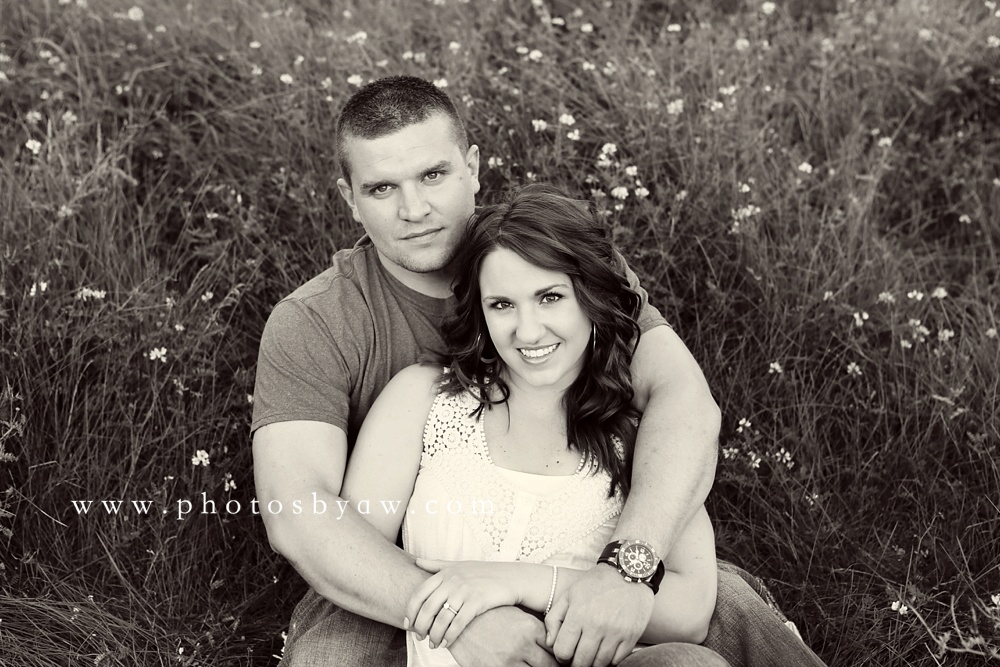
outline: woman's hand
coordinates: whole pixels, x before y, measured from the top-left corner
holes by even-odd
[[[492,608],[517,605],[521,602],[517,584],[518,563],[471,561],[452,562],[418,558],[415,563],[422,569],[435,574],[424,582],[416,591],[407,605],[407,618],[410,622],[406,629],[415,632],[419,637],[430,636],[431,647],[444,647],[456,641],[460,634],[475,617]]]

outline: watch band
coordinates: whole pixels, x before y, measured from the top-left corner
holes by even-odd
[[[610,543],[605,547],[596,563],[604,563],[612,566],[619,572],[625,581],[632,583],[641,583],[647,585],[656,595],[665,572],[664,564],[656,555],[655,550],[647,543],[637,540],[619,540]],[[641,558],[635,560],[646,563],[647,573],[638,572],[629,561],[625,560],[620,556],[624,552],[629,553],[635,551]],[[654,569],[651,564],[654,560],[657,564]]]

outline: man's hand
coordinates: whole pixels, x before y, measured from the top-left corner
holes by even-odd
[[[560,661],[571,662],[573,667],[606,667],[610,664],[616,664],[626,657],[644,632],[652,615],[654,598],[652,591],[646,585],[626,582],[618,572],[606,565],[596,565],[585,573],[555,600],[545,620],[547,645],[552,646],[555,655]]]
[[[461,667],[548,667],[558,667],[558,663],[545,646],[545,625],[535,617],[515,607],[497,607],[475,618],[465,629],[455,643],[447,647]]]

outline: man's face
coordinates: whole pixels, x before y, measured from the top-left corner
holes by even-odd
[[[452,122],[446,115],[437,113],[423,121],[376,139],[348,138],[345,146],[351,170],[352,185],[340,178],[338,185],[342,195],[352,209],[354,219],[361,223],[377,249],[386,268],[405,284],[419,289],[428,274],[443,272],[453,258],[457,244],[474,209],[474,197],[480,188],[478,179],[479,157],[478,147],[472,145],[464,155],[454,137]]]

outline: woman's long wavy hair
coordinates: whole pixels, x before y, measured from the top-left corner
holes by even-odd
[[[610,496],[618,489],[626,497],[630,487],[633,451],[639,413],[632,405],[631,359],[640,333],[637,321],[642,301],[626,280],[624,259],[617,253],[592,204],[572,199],[550,185],[534,184],[511,190],[500,204],[479,210],[470,222],[456,256],[454,292],[458,306],[443,327],[444,339],[448,349],[444,365],[452,371],[442,376],[443,390],[452,393],[470,391],[481,403],[473,415],[479,419],[485,407],[506,402],[511,390],[502,377],[503,363],[488,333],[478,278],[485,257],[501,247],[512,251],[530,264],[569,275],[579,304],[596,327],[583,370],[564,395],[568,442],[611,476]],[[619,457],[612,436],[618,437],[624,446],[624,457]]]

